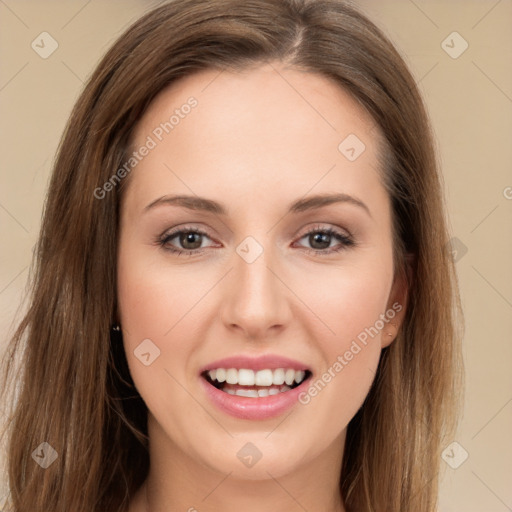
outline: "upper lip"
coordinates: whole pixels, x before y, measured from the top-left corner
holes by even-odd
[[[266,369],[276,369],[281,368],[299,370],[309,370],[308,365],[296,360],[291,359],[287,357],[276,355],[269,354],[256,357],[250,357],[246,355],[239,355],[226,358],[220,359],[208,364],[201,368],[200,373],[214,369],[223,368],[227,369],[231,368],[242,369],[251,369],[256,371]]]

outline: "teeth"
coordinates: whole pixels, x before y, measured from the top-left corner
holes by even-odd
[[[285,375],[285,383],[289,386],[293,384],[294,383],[295,375],[296,372],[292,369],[287,369]]]
[[[268,389],[236,389],[228,388],[224,389],[225,392],[231,395],[254,398],[272,396],[284,392],[288,391],[292,388],[286,385],[276,387],[272,387]]]
[[[225,382],[228,384],[244,386],[264,386],[266,387],[286,385],[285,387],[291,386],[295,383],[300,384],[304,379],[305,375],[305,371],[299,370],[281,368],[273,370],[269,369],[260,370],[256,372],[250,369],[220,368],[208,370],[208,375],[212,381],[216,381],[220,383]],[[271,393],[272,389],[268,389],[269,394],[277,394]],[[267,395],[258,395],[262,397]],[[246,390],[240,390],[245,392]]]
[[[305,372],[301,370],[296,372],[295,373],[295,379],[294,379],[296,383],[300,383],[304,378],[305,376]]]
[[[240,385],[244,385],[251,386],[255,384],[255,376],[254,371],[247,369],[240,369],[238,372],[238,384]]]
[[[276,369],[273,373],[273,384],[278,385],[280,385],[284,383],[285,379],[285,373],[284,369]]]
[[[259,386],[271,386],[273,382],[273,374],[272,370],[268,369],[269,370],[261,370],[256,372],[255,377],[255,384]]]
[[[239,389],[240,390],[236,390],[235,395],[239,396],[248,397],[257,397],[259,396],[257,391],[253,389],[249,390]]]
[[[229,384],[238,384],[238,370],[234,369],[235,368],[231,368],[226,371],[226,382]]]

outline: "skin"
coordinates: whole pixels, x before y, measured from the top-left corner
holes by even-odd
[[[130,173],[122,204],[118,264],[119,317],[128,361],[135,384],[148,407],[151,468],[147,483],[148,508],[145,484],[131,501],[130,512],[183,511],[345,511],[339,492],[339,480],[347,425],[364,401],[374,377],[382,348],[393,341],[397,330],[388,324],[306,405],[298,403],[279,417],[256,421],[234,418],[214,407],[200,385],[199,368],[215,360],[237,354],[279,354],[307,363],[317,379],[329,369],[366,327],[372,326],[397,300],[404,308],[392,321],[399,328],[406,309],[406,288],[393,274],[390,201],[378,174],[377,145],[380,134],[370,116],[345,92],[328,79],[274,62],[238,72],[201,71],[169,86],[154,100],[134,130],[133,145],[138,149],[155,128],[193,95],[199,103]],[[176,227],[195,227],[208,234],[199,238],[203,252],[191,257],[174,255],[155,241]],[[301,213],[287,213],[289,204],[305,195],[344,192],[366,203],[370,213],[351,203],[337,203]],[[190,194],[218,201],[227,208],[226,216],[165,204],[143,211],[146,206],[163,195]],[[310,228],[333,229],[352,237],[356,245],[331,253],[305,234]],[[354,132],[367,148],[351,163],[337,148],[341,141]],[[250,265],[235,250],[248,235],[262,246],[264,252]],[[142,340],[150,338],[161,354],[147,367],[133,353]],[[237,457],[237,452],[249,441],[261,451],[262,458],[249,469]],[[166,246],[180,249],[197,247],[175,236]],[[330,249],[343,243],[331,236]],[[325,253],[307,253],[308,247]]]

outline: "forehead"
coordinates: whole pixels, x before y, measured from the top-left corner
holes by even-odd
[[[253,198],[290,195],[290,199],[306,194],[312,187],[316,193],[335,188],[342,192],[370,192],[380,185],[378,158],[380,133],[372,118],[354,98],[330,79],[320,75],[286,67],[278,63],[270,63],[235,72],[211,69],[198,72],[176,82],[165,89],[155,98],[135,128],[131,144],[135,151],[151,138],[155,146],[140,162],[130,176],[132,183],[128,192],[136,202],[149,200],[159,192],[183,192],[209,196],[218,195],[238,197],[251,192]]]

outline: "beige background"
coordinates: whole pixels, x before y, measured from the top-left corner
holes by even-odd
[[[442,161],[452,236],[457,238],[457,267],[466,319],[465,351],[467,390],[464,416],[455,440],[460,444],[447,460],[459,462],[463,449],[470,455],[456,470],[442,462],[445,472],[442,488],[440,512],[512,512],[512,195],[512,67],[512,0],[429,1],[425,0],[363,0],[359,4],[393,40],[409,64],[428,103]],[[0,93],[1,125],[0,224],[0,351],[20,314],[20,303],[39,226],[43,200],[55,151],[65,122],[85,80],[106,49],[127,25],[159,2],[153,1],[28,1],[0,0]],[[30,45],[45,30],[58,42],[58,48],[47,60],[40,57]],[[458,53],[466,40],[469,47],[455,59],[442,48]],[[6,489],[0,486],[0,509]],[[456,31],[463,39],[449,35]]]

